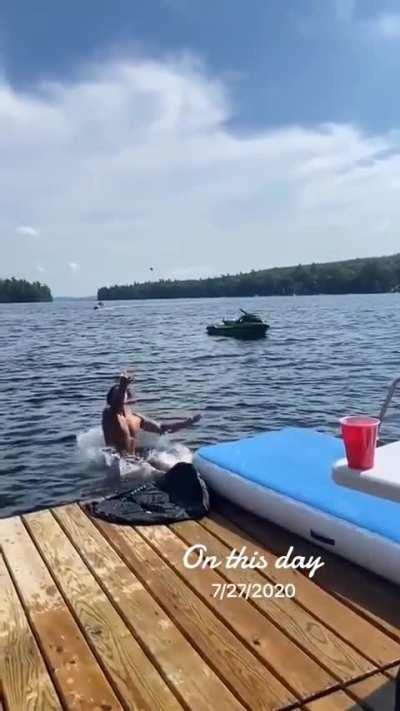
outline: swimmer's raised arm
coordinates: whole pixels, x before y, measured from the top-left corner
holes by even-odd
[[[123,373],[120,377],[118,385],[114,392],[114,406],[121,410],[125,402],[126,398],[127,391],[130,383],[132,382],[132,378],[128,374]]]

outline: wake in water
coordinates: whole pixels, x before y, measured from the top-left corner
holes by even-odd
[[[77,443],[79,458],[88,469],[103,469],[113,476],[124,477],[130,476],[146,479],[161,475],[180,462],[192,463],[193,454],[185,445],[171,442],[168,437],[142,431],[139,434],[138,446],[142,450],[141,457],[122,457],[113,449],[105,446],[101,427],[94,427],[77,435]]]

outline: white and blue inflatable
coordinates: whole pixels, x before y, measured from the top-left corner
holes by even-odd
[[[209,486],[222,496],[254,514],[271,521],[400,585],[400,504],[340,486],[332,479],[332,468],[335,462],[344,457],[343,441],[332,436],[308,429],[286,428],[242,440],[203,447],[195,455],[194,464]]]

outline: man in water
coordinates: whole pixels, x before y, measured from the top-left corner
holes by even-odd
[[[141,429],[145,431],[161,435],[170,432],[174,432],[194,424],[200,420],[201,416],[197,415],[165,425],[161,425],[153,421],[131,411],[128,405],[130,401],[131,395],[129,388],[132,378],[124,373],[120,378],[119,383],[111,388],[107,395],[107,407],[103,410],[102,424],[104,439],[107,446],[115,448],[123,456],[135,454],[138,444],[138,434]]]

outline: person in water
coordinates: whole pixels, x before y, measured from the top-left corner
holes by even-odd
[[[107,395],[107,407],[103,410],[102,421],[103,434],[106,446],[113,447],[122,455],[135,455],[138,445],[138,437],[140,430],[161,435],[167,433],[176,432],[198,422],[202,416],[198,415],[163,425],[136,413],[132,412],[129,406],[132,397],[129,386],[133,379],[128,375],[122,374],[118,384],[110,388]]]

